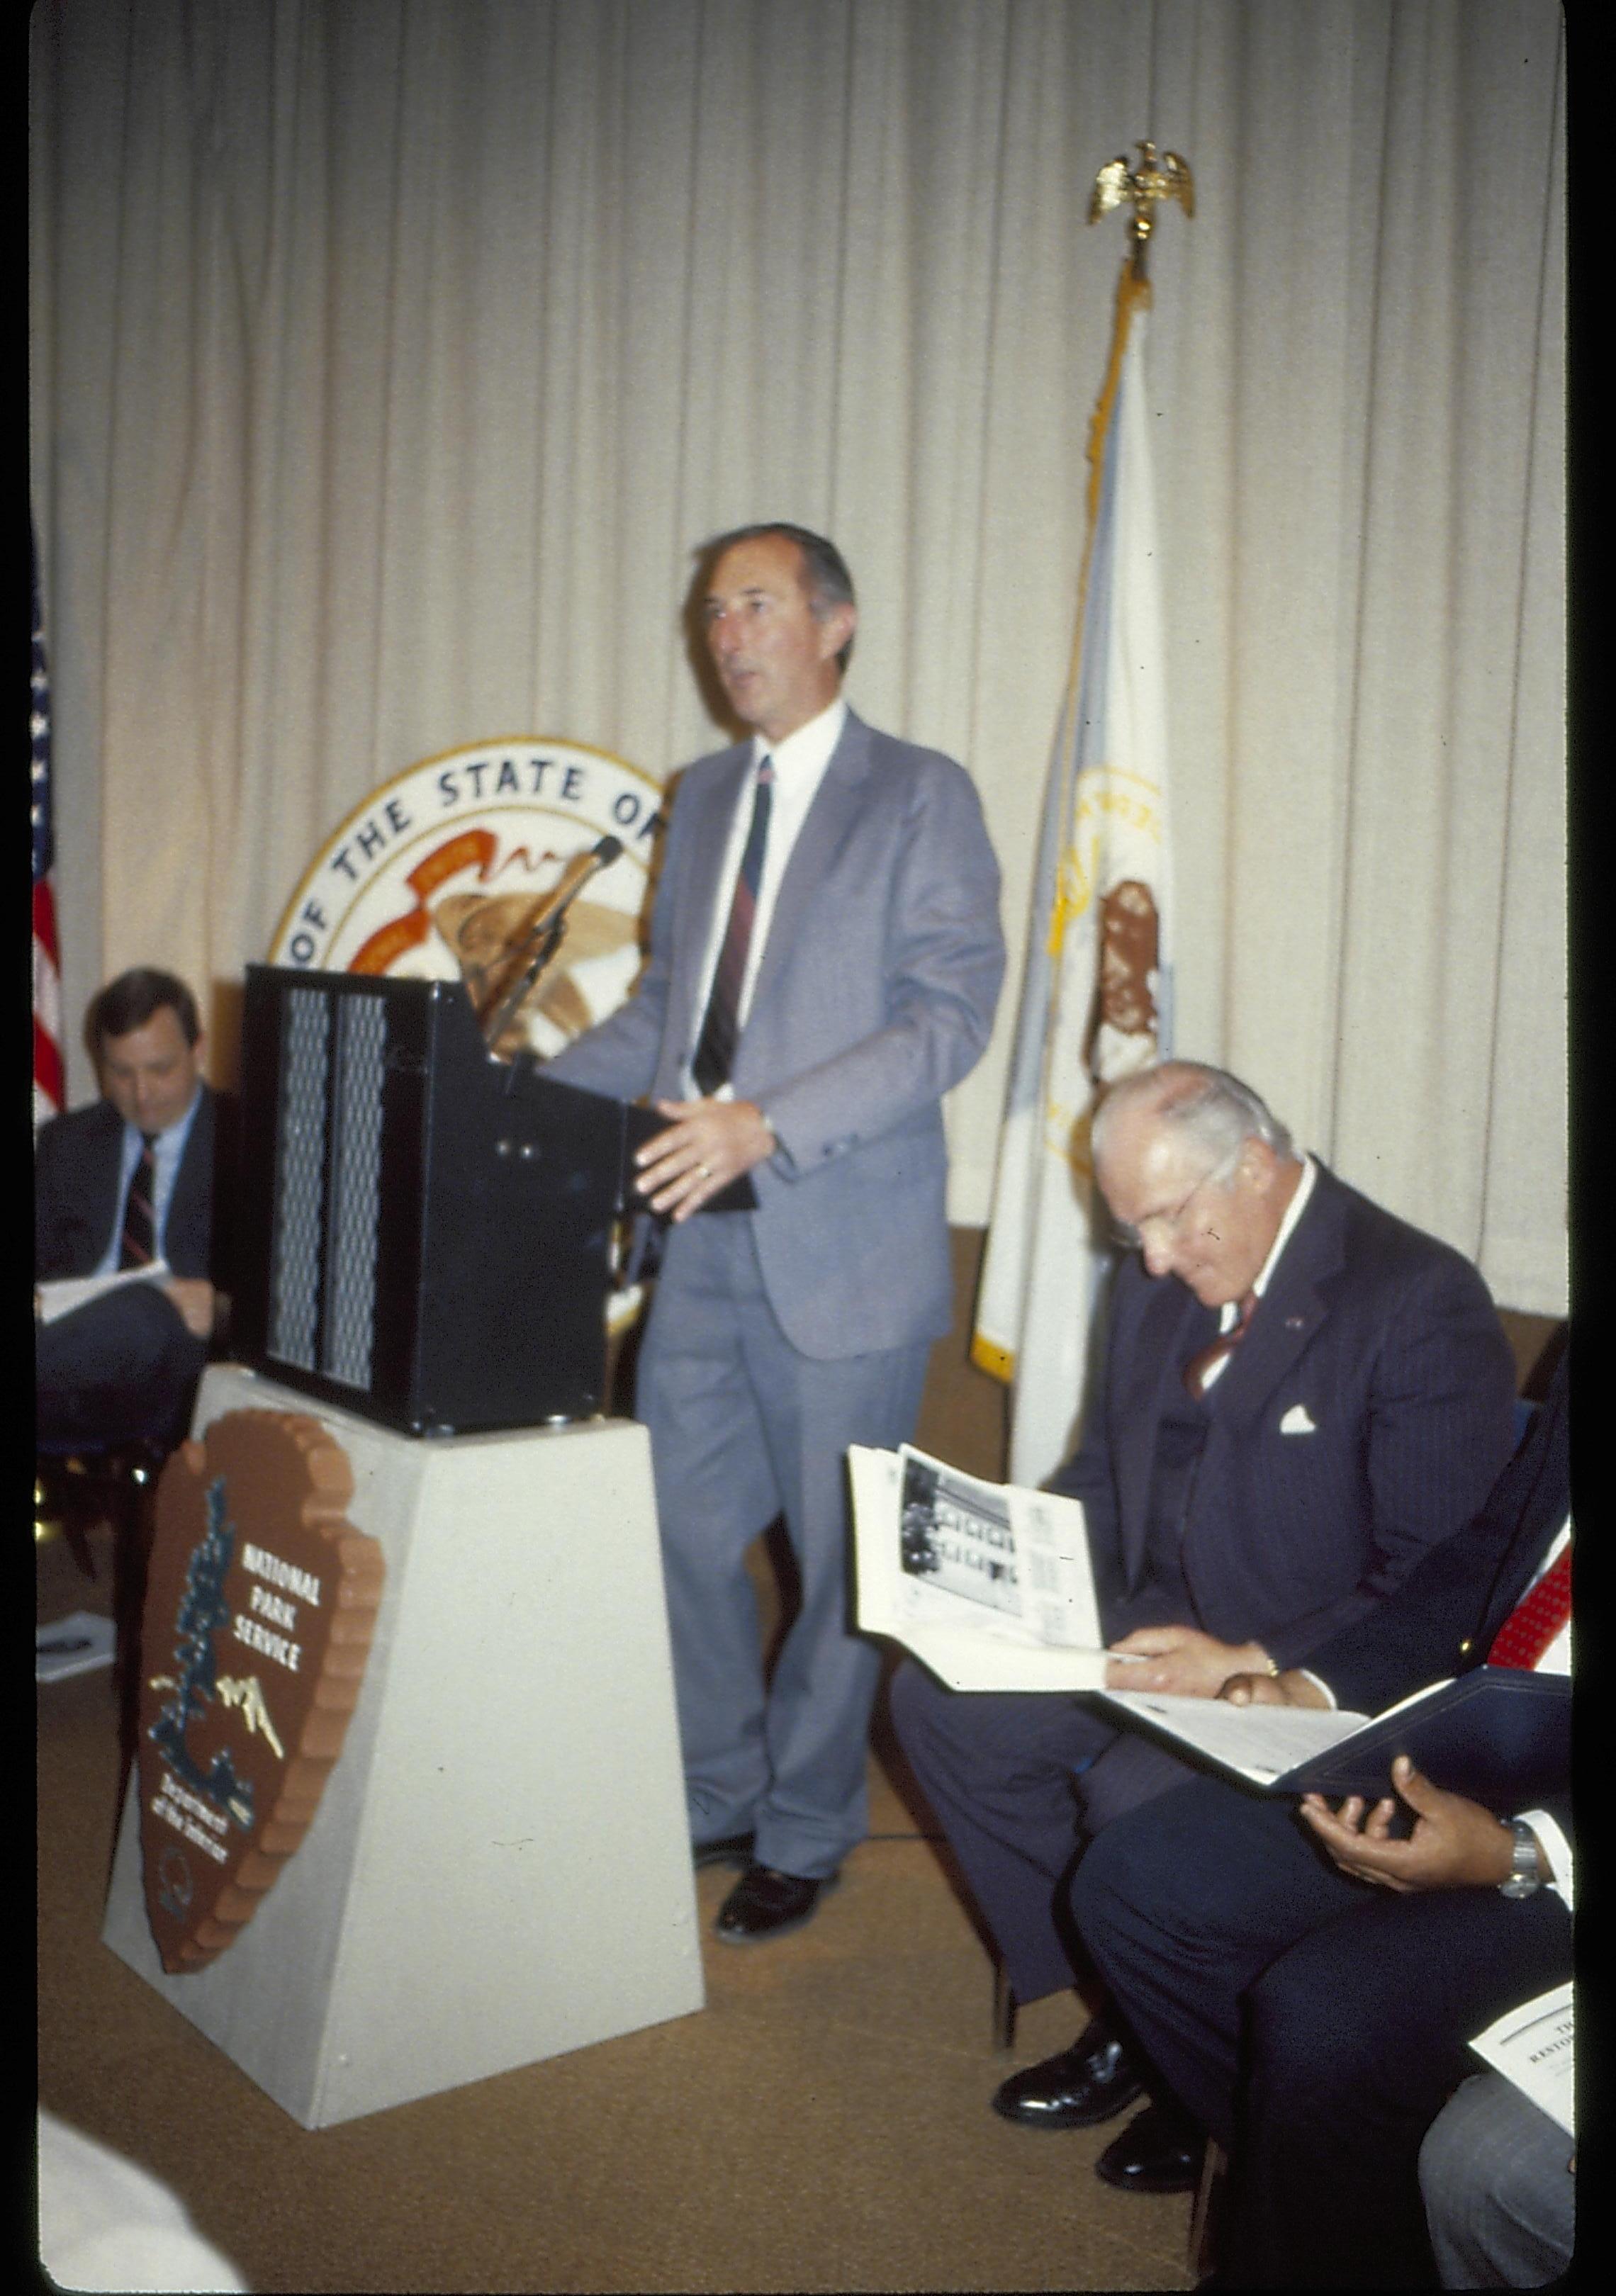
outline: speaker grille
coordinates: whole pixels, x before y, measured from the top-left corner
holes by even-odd
[[[386,1008],[381,997],[352,996],[338,1004],[325,1323],[321,1367],[328,1375],[349,1386],[368,1390],[371,1384],[378,1254],[378,1221],[382,1127],[382,1089],[386,1041]]]
[[[295,988],[287,995],[279,1103],[271,1291],[267,1352],[275,1358],[311,1371],[316,1365],[328,1085],[330,1019],[327,1000],[317,989]]]

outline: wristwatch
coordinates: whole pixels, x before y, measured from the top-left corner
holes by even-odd
[[[1538,1845],[1536,1834],[1526,1821],[1517,1818],[1508,1822],[1513,1839],[1512,1870],[1508,1877],[1498,1884],[1500,1893],[1508,1898],[1518,1899],[1529,1897],[1541,1886],[1538,1861]]]

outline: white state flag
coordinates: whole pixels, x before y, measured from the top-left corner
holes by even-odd
[[[1097,1089],[1168,1054],[1170,1021],[1165,712],[1154,496],[1143,367],[1146,286],[1123,266],[1111,356],[1091,430],[1088,522],[1074,656],[1046,794],[1034,891],[1032,926],[972,1353],[976,1363],[1013,1384],[1009,1480],[1027,1487],[1042,1483],[1070,1451],[1084,1390],[1093,1310],[1112,1262],[1103,1205],[1093,1188],[1088,1133]]]

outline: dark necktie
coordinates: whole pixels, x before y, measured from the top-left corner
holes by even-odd
[[[157,1136],[142,1134],[142,1150],[131,1177],[125,1204],[119,1263],[120,1269],[146,1266],[155,1259],[154,1194],[155,1178],[154,1144]]]
[[[740,1000],[744,982],[764,860],[775,777],[772,759],[766,756],[758,767],[753,812],[700,1038],[691,1069],[699,1091],[706,1096],[715,1093],[730,1077],[739,1029]]]
[[[1555,1560],[1522,1597],[1500,1628],[1488,1652],[1487,1664],[1497,1667],[1533,1669],[1571,1615],[1570,1540]]]
[[[1241,1301],[1238,1319],[1231,1328],[1197,1352],[1185,1366],[1183,1375],[1185,1389],[1194,1399],[1201,1401],[1206,1391],[1209,1374],[1232,1353],[1245,1335],[1257,1303],[1257,1294],[1249,1292]]]

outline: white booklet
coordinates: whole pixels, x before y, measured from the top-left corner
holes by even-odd
[[[1086,1690],[1103,1684],[1108,1657],[1102,1644],[1083,1509],[1073,1498],[977,1480],[906,1445],[896,1452],[854,1446],[849,1454],[853,1503],[857,1624],[863,1631],[898,1641],[949,1685],[961,1690]]]
[[[1237,1707],[1218,1699],[1160,1692],[1105,1692],[1106,1700],[1135,1720],[1150,1724],[1229,1771],[1263,1787],[1274,1787],[1309,1760],[1363,1731],[1369,1718],[1355,1712],[1264,1704]]]
[[[45,1280],[35,1286],[37,1311],[41,1321],[47,1324],[124,1285],[133,1283],[166,1281],[171,1274],[167,1261],[159,1259],[141,1267],[95,1276]]]
[[[79,1611],[36,1629],[36,1678],[37,1682],[58,1680],[111,1665],[115,1655],[115,1629],[110,1619]]]
[[[1501,2073],[1570,2135],[1575,2136],[1573,1988],[1569,1982],[1524,2004],[1503,2016],[1469,2044],[1489,2066]]]

